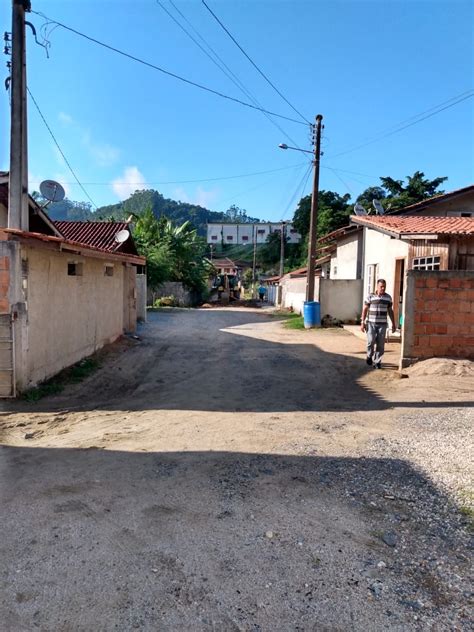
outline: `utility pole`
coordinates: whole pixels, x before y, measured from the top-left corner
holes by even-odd
[[[286,232],[285,227],[286,229],[286,225],[285,221],[281,221],[281,228],[280,235],[281,239],[280,248],[280,265],[279,276],[282,277],[284,273],[284,262],[285,250]]]
[[[319,177],[320,161],[321,122],[324,117],[319,114],[316,116],[315,135],[314,163],[314,169],[313,188],[311,202],[310,227],[308,248],[307,271],[306,294],[306,301],[314,301],[314,292],[315,270],[317,235],[318,209]]]
[[[31,11],[31,4],[29,0],[12,0],[12,52],[11,75],[11,128],[10,151],[9,198],[8,228],[27,230],[29,226],[28,209],[28,168],[27,145],[27,110],[26,87],[26,51],[25,12]]]
[[[252,298],[256,298],[256,259],[257,241],[256,237],[257,233],[256,226],[257,225],[253,224],[253,263],[252,286]]]

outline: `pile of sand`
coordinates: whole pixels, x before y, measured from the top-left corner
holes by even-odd
[[[417,363],[405,370],[409,375],[414,377],[429,376],[445,376],[468,377],[474,377],[474,362],[466,359],[432,358]]]

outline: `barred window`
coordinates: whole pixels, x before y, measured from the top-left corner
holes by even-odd
[[[413,270],[423,270],[427,271],[432,270],[440,270],[440,256],[429,256],[427,257],[422,257],[414,258],[413,263]]]

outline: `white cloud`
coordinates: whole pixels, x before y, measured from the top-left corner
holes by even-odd
[[[116,195],[121,199],[127,199],[134,191],[146,188],[146,181],[144,177],[136,166],[129,167],[126,167],[122,176],[117,178],[111,182],[111,186]]]
[[[92,141],[90,131],[83,131],[82,142],[89,151],[98,166],[103,167],[111,166],[117,162],[120,156],[120,150],[112,145],[105,143],[97,143]]]
[[[197,187],[193,194],[188,195],[184,188],[180,187],[174,190],[174,194],[178,200],[208,208],[211,203],[215,201],[219,193],[218,189],[209,190],[205,190],[201,187]]]
[[[73,117],[68,114],[63,112],[60,112],[58,116],[60,122],[66,125],[70,125],[74,123]]]

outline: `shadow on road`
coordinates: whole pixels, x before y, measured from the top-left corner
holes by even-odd
[[[448,586],[448,565],[442,578],[426,560],[441,558],[459,546],[460,531],[447,529],[449,501],[422,475],[400,460],[302,457],[259,454],[207,452],[137,453],[92,450],[21,448],[0,448],[2,520],[2,575],[0,602],[4,630],[85,630],[403,630],[413,622],[413,594],[426,604],[422,616],[437,618],[441,629],[454,598]],[[380,581],[382,597],[373,592]],[[388,531],[394,542],[382,541]]]

